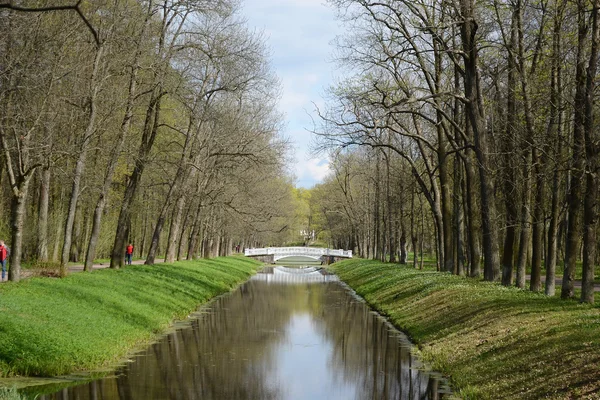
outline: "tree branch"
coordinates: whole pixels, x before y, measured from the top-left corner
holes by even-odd
[[[87,18],[85,16],[81,10],[80,7],[82,0],[78,0],[76,4],[72,5],[58,6],[34,7],[27,7],[13,4],[13,0],[9,0],[8,2],[4,3],[0,3],[0,9],[7,9],[20,12],[42,12],[63,11],[72,10],[76,11],[79,16],[84,23],[92,34],[96,45],[99,46],[101,42],[98,33]]]

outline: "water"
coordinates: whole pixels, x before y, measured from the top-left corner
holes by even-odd
[[[334,276],[313,267],[300,269],[271,267],[256,276],[233,293],[219,298],[198,312],[194,319],[135,357],[113,376],[82,385],[65,388],[56,393],[38,396],[38,399],[118,399],[123,400],[146,399],[243,399],[252,400],[267,399],[306,400],[429,399],[445,398],[448,391],[438,375],[427,372],[411,353],[411,345],[403,335],[372,311]]]

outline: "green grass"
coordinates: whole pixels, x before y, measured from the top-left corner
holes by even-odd
[[[600,390],[600,308],[520,290],[432,271],[421,271],[395,265],[363,260],[350,260],[333,264],[332,269],[372,305],[412,338],[433,368],[451,377],[451,383],[459,395],[468,399],[526,399],[553,398],[562,399],[579,398],[598,399]]]
[[[167,328],[174,320],[184,318],[201,304],[215,296],[229,291],[252,275],[261,264],[253,260],[239,257],[229,257],[210,260],[187,261],[151,266],[137,265],[118,270],[103,269],[88,273],[76,273],[62,279],[44,278],[32,278],[16,283],[5,283],[0,288],[0,375],[5,376],[25,375],[30,376],[54,376],[111,365],[121,359],[135,348],[154,339],[156,335]]]
[[[0,400],[24,400],[24,396],[23,398],[17,391],[16,388],[0,388]]]

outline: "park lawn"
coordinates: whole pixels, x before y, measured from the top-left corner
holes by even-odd
[[[600,308],[589,305],[547,297],[540,294],[434,271],[419,271],[406,266],[356,259],[332,264],[332,270],[372,306],[390,319],[392,323],[409,335],[418,346],[424,358],[435,369],[450,377],[451,385],[459,396],[468,399],[532,399],[547,398],[566,399],[579,398],[598,399],[600,390]]]
[[[54,376],[113,365],[133,350],[153,340],[176,320],[185,318],[188,314],[213,297],[231,290],[249,278],[263,264],[254,260],[241,257],[226,257],[217,259],[187,261],[150,266],[136,265],[117,270],[103,269],[88,273],[74,273],[65,278],[33,278],[14,283],[10,282],[0,285],[0,375],[5,377],[16,376]]]

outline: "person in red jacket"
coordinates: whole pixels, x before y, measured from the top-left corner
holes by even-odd
[[[132,258],[134,247],[130,242],[126,248],[126,262],[129,266],[130,265],[132,264]]]
[[[6,246],[5,245],[3,240],[0,240],[0,262],[2,266],[2,268],[1,277],[3,282],[5,280],[6,272],[6,264],[8,255],[8,251]]]

